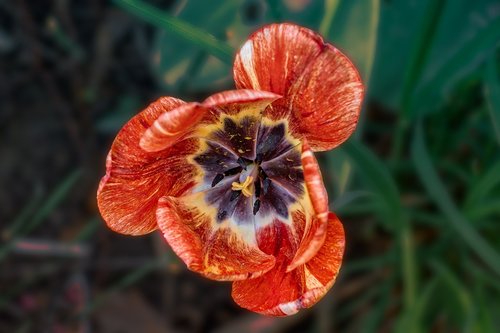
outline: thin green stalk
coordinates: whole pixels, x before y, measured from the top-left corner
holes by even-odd
[[[500,82],[498,78],[497,62],[496,61],[495,53],[494,52],[488,61],[485,67],[485,86],[484,91],[488,105],[488,109],[492,125],[496,136],[497,142],[500,146]]]
[[[225,63],[231,64],[233,60],[233,55],[234,51],[231,46],[224,42],[219,40],[212,35],[180,19],[163,12],[159,9],[144,2],[137,0],[113,0],[115,4],[134,15],[139,17],[148,22],[158,27],[163,28],[192,43],[218,58]]]
[[[412,237],[411,227],[409,223],[405,223],[405,225],[402,229],[399,234],[400,245],[402,253],[402,273],[404,284],[404,295],[405,307],[408,309],[413,309],[415,302],[416,298],[417,284],[417,279],[414,244]]]
[[[319,31],[323,36],[327,35],[329,31],[340,2],[339,0],[325,0],[325,13],[322,20],[320,24]]]
[[[82,172],[81,170],[76,170],[63,180],[44,202],[31,220],[21,225],[15,225],[15,232],[7,242],[0,247],[0,263],[9,254],[13,247],[17,238],[24,235],[28,234],[37,227],[40,223],[44,221],[47,216],[65,199],[67,194],[75,184],[80,177]]]
[[[123,289],[139,281],[154,271],[161,267],[165,265],[171,257],[171,252],[166,252],[165,254],[159,257],[152,259],[140,267],[134,270],[127,274],[115,284],[111,286],[108,290],[104,291],[100,296],[95,299],[84,308],[80,314],[81,316],[85,316],[91,313],[103,304],[104,304],[109,297],[118,291]]]

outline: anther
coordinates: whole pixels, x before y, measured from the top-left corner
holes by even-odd
[[[240,196],[241,192],[242,191],[232,191],[230,199],[230,202],[234,201],[236,199]]]
[[[217,213],[217,218],[218,220],[222,220],[226,218],[227,214],[227,211],[223,210],[219,210],[218,215]]]
[[[264,180],[263,178],[262,185],[262,191],[264,195],[267,194],[268,191],[271,183],[271,179],[269,178],[265,178]]]
[[[258,199],[256,199],[255,203],[254,201],[253,210],[253,215],[256,215],[257,211],[258,212],[260,208],[260,200]]]
[[[264,179],[268,178],[267,174],[265,172],[262,167],[259,167],[259,176],[263,179]]]
[[[213,180],[211,186],[212,187],[213,187],[221,181],[224,177],[224,175],[222,174],[217,174]]]
[[[262,162],[263,158],[263,157],[262,153],[258,153],[256,154],[255,163],[260,164]]]
[[[260,197],[261,189],[260,179],[257,179],[254,184],[255,191],[255,195],[257,198]]]
[[[239,167],[235,167],[228,170],[224,172],[224,176],[228,176],[237,174],[242,171],[242,167],[238,166]]]

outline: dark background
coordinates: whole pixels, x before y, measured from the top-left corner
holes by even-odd
[[[55,1],[0,0],[0,332],[443,332],[500,332],[500,81],[499,76],[500,2],[492,0],[412,0],[319,1],[295,0],[148,1],[146,6],[137,0],[97,1]],[[321,302],[295,316],[277,319],[259,316],[238,308],[230,298],[230,283],[215,283],[188,272],[157,233],[142,237],[128,237],[109,232],[98,213],[95,196],[98,181],[104,173],[105,157],[115,135],[127,120],[159,96],[168,95],[198,101],[215,92],[233,88],[231,48],[237,49],[251,32],[267,22],[294,22],[314,29],[352,58],[360,71],[368,89],[360,124],[354,136],[338,150],[318,154],[333,210],[339,215],[346,229],[346,254],[338,281]]]

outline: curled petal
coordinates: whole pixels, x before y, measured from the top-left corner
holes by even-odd
[[[186,103],[172,110],[162,113],[147,130],[141,138],[140,143],[141,148],[149,152],[156,152],[172,146],[176,142],[198,123],[203,117],[208,110],[206,107],[204,107],[198,103]],[[160,98],[159,100],[151,104],[148,108],[163,108],[167,98]]]
[[[328,198],[326,190],[324,186],[320,169],[317,161],[313,153],[306,140],[303,141],[302,148],[302,152],[301,159],[303,168],[305,184],[310,197],[313,208],[315,213],[315,217],[326,224],[328,219]]]
[[[303,308],[308,308],[321,299],[334,283],[341,265],[345,242],[342,224],[333,213],[330,213],[328,223],[326,240],[321,248],[313,258],[305,264],[298,267],[294,270],[287,272],[287,267],[290,257],[290,236],[285,225],[274,224],[275,231],[263,231],[268,234],[281,234],[281,244],[274,244],[278,252],[276,258],[276,264],[274,268],[260,277],[251,280],[237,281],[233,283],[232,296],[236,303],[243,307],[258,313],[275,316],[291,315]]]
[[[102,179],[98,188],[97,197],[98,206],[102,216],[110,228],[117,232],[126,234],[137,235],[145,234],[157,229],[155,214],[158,200],[162,195],[180,195],[193,185],[193,178],[196,172],[195,168],[187,163],[186,156],[196,151],[198,145],[192,140],[185,140],[159,153],[147,153],[139,145],[139,141],[143,134],[161,114],[184,104],[181,100],[169,97],[162,98],[161,107],[149,107],[131,119],[119,132],[113,143],[106,162],[106,174]]]
[[[294,220],[294,227],[298,230],[305,228],[304,232],[301,233],[303,236],[294,258],[286,270],[290,271],[310,260],[317,252],[321,247],[324,241],[326,234],[328,219],[328,198],[326,190],[323,183],[320,169],[314,154],[305,140],[302,144],[302,153],[301,157],[304,176],[304,181],[313,211],[313,216],[309,217],[305,214],[303,219],[299,214]]]
[[[299,137],[305,137],[314,151],[332,149],[347,139],[354,129],[357,123],[364,91],[360,77],[356,69],[346,56],[332,46],[324,43],[322,38],[311,30],[291,24],[284,23],[266,26],[253,34],[237,54],[233,70],[236,84],[238,88],[260,89],[280,94],[284,97],[276,101],[266,111],[266,116],[275,119],[289,117],[292,132]]]
[[[197,193],[191,196],[181,198],[165,197],[161,198],[158,205],[157,215],[158,225],[167,241],[179,257],[185,262],[189,269],[199,273],[210,279],[230,281],[254,278],[259,276],[271,269],[275,263],[275,258],[262,252],[256,245],[249,241],[248,233],[253,234],[253,228],[247,231],[239,230],[218,224],[207,214],[198,208],[204,205],[203,200]]]
[[[209,108],[216,107],[232,107],[237,106],[241,104],[245,105],[252,104],[256,107],[260,105],[259,103],[261,102],[266,105],[281,97],[280,95],[273,93],[265,91],[259,91],[247,89],[240,89],[238,90],[233,90],[221,92],[213,95],[207,98],[203,103],[204,106]]]

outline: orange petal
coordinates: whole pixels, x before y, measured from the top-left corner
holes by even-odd
[[[268,243],[267,248],[273,247],[277,250],[276,264],[274,268],[260,277],[254,279],[234,282],[232,293],[233,298],[237,304],[252,311],[267,315],[278,316],[291,315],[303,308],[307,308],[313,305],[322,298],[334,283],[341,265],[345,242],[343,226],[334,214],[330,212],[328,224],[326,240],[316,255],[307,263],[290,272],[286,272],[291,254],[289,250],[291,241],[288,229],[284,224],[274,224],[275,231],[262,231],[267,235],[280,235],[280,242],[272,242],[271,238],[265,237]]]
[[[171,146],[176,142],[199,122],[208,110],[206,107],[204,107],[198,103],[188,103],[179,106],[176,108],[163,113],[158,117],[141,138],[140,143],[141,148],[149,152],[156,152],[167,148]],[[149,108],[163,108],[164,99],[161,99],[150,105]]]
[[[252,240],[253,236],[253,226],[246,231],[228,227],[227,225],[218,225],[212,218],[198,207],[204,206],[203,197],[196,193],[191,196],[182,198],[164,197],[160,199],[157,212],[158,225],[167,241],[179,257],[185,262],[189,269],[199,273],[210,279],[230,281],[246,279],[257,277],[271,269],[275,263],[274,256],[263,253]]]
[[[156,153],[145,152],[139,145],[140,139],[145,132],[161,114],[184,104],[181,100],[169,97],[163,97],[160,103],[155,103],[131,119],[119,132],[113,143],[106,162],[106,174],[102,179],[97,194],[97,200],[100,212],[109,227],[119,233],[138,235],[145,234],[157,229],[155,214],[158,199],[164,195],[179,195],[194,185],[193,180],[195,172],[195,168],[187,163],[186,156],[197,150],[197,144],[192,140],[185,140],[163,151]]]
[[[297,136],[307,138],[311,147],[314,151],[331,149],[346,140],[355,128],[358,118],[364,90],[360,77],[356,69],[346,56],[332,46],[324,43],[322,38],[311,30],[291,24],[274,24],[264,27],[253,34],[237,54],[233,70],[236,84],[238,88],[260,89],[280,94],[284,97],[272,104],[266,111],[266,116],[275,119],[290,117],[291,130]]]
[[[292,112],[292,116],[290,121],[291,131],[299,134],[306,138],[314,151],[330,150],[345,141],[353,132],[357,124],[364,94],[364,88],[357,70],[347,57],[331,45],[327,45],[322,53],[310,64],[285,97]]]

